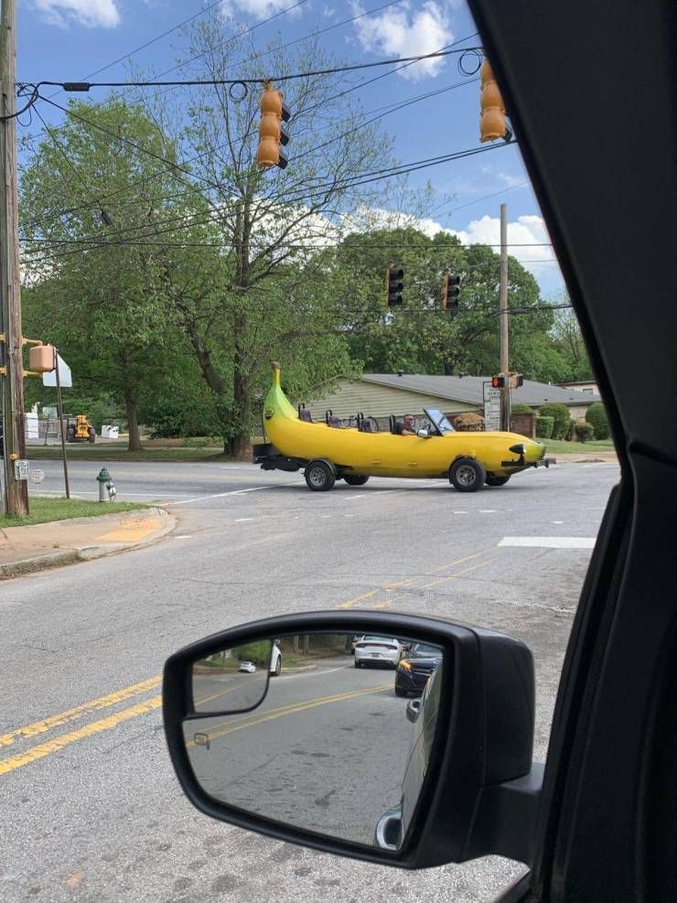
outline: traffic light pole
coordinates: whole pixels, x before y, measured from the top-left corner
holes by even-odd
[[[504,376],[506,383],[500,390],[501,410],[501,431],[510,431],[510,389],[507,384],[509,371],[509,353],[508,270],[507,214],[507,204],[502,204],[500,208],[500,269],[499,302],[500,344],[500,373]]]
[[[17,516],[28,515],[28,495],[27,482],[15,479],[14,462],[25,455],[22,340],[18,241],[18,203],[16,153],[15,88],[16,24],[16,0],[1,0],[0,25],[0,271],[1,315],[0,328],[4,341],[0,342],[0,365],[3,369],[2,381],[5,494],[5,513]]]

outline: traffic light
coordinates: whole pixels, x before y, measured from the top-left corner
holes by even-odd
[[[504,376],[493,376],[491,379],[491,384],[492,388],[498,388],[500,389],[505,388],[506,385]]]
[[[289,140],[289,134],[284,124],[289,120],[291,114],[288,106],[284,103],[282,92],[276,91],[270,82],[266,82],[260,103],[261,118],[259,126],[259,144],[257,152],[257,163],[260,168],[268,168],[276,165],[281,169],[286,168],[288,161],[287,157],[281,146],[286,146]]]
[[[404,273],[403,269],[392,266],[387,269],[386,284],[386,299],[388,307],[398,306],[402,304],[403,279]]]
[[[454,310],[458,309],[460,289],[460,276],[448,272],[445,277],[442,301],[442,307],[447,310]]]
[[[491,141],[506,137],[509,132],[506,122],[505,106],[489,62],[485,59],[480,70],[481,86],[481,94],[480,143]]]

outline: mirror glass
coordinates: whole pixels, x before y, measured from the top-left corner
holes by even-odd
[[[259,705],[266,695],[271,657],[271,650],[275,647],[272,640],[267,639],[257,642],[220,650],[195,662],[192,667],[192,685],[194,710],[199,713],[218,712],[236,713],[249,710]]]
[[[443,649],[402,637],[350,634],[311,634],[270,639],[268,665],[249,675],[232,666],[214,671],[204,661],[241,661],[242,649],[222,650],[192,667],[197,716],[184,720],[184,737],[194,774],[206,792],[218,800],[254,814],[333,837],[393,849],[399,848],[420,795],[434,740],[439,706]],[[227,710],[227,701],[248,704]]]

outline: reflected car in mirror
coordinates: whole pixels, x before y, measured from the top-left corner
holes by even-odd
[[[387,638],[376,636],[364,636],[355,644],[354,663],[355,667],[376,667],[381,666],[396,667],[402,655],[403,643],[394,638]]]
[[[395,692],[397,696],[420,695],[423,691],[430,676],[441,660],[441,656],[439,647],[421,643],[415,643],[410,649],[400,660],[397,666],[395,682]]]

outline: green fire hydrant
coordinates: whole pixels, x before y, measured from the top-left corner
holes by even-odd
[[[107,468],[104,465],[96,478],[99,484],[99,502],[109,502],[114,500],[116,495],[116,489],[112,478]]]

